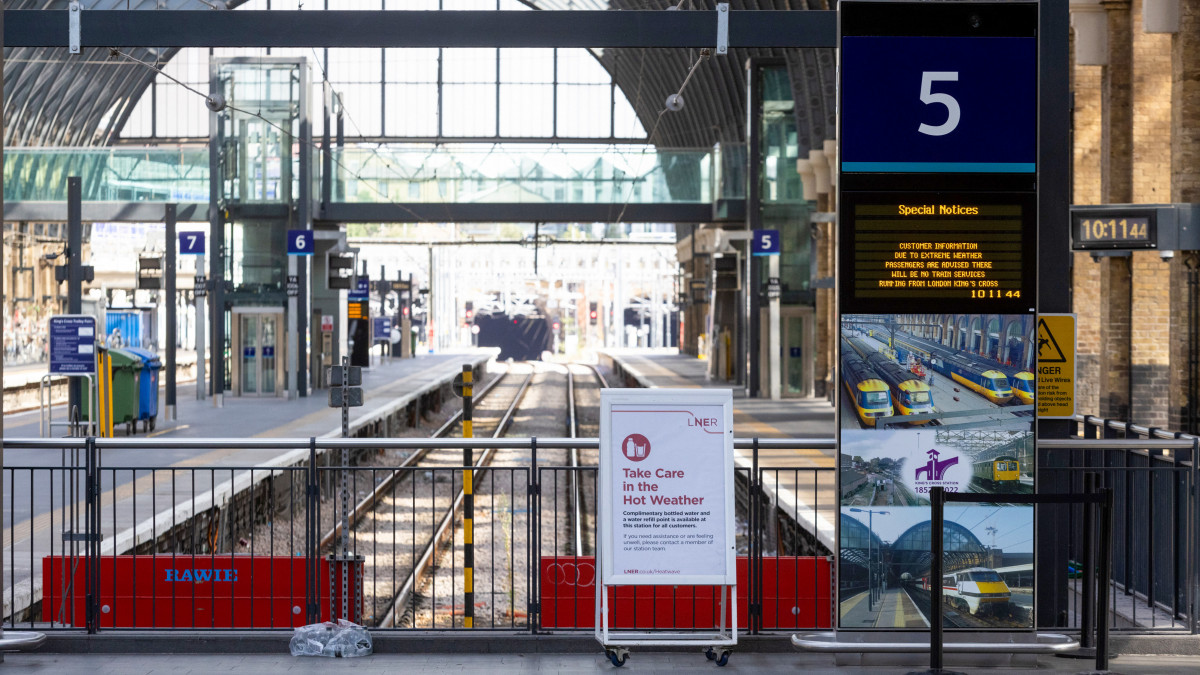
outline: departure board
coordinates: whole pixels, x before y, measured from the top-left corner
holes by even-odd
[[[1035,305],[1034,256],[1029,254],[1035,230],[1033,200],[1026,194],[956,193],[845,193],[842,213],[851,217],[841,224],[843,278],[851,282],[842,284],[843,311],[879,311],[902,306],[922,305],[928,311],[947,301],[977,307],[981,311],[1024,312]]]

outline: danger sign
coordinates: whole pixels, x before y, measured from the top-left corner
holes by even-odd
[[[601,501],[600,505],[601,575],[604,584],[734,584],[733,473],[732,395],[729,390],[708,391],[655,389],[651,390],[608,390],[602,391],[600,448]]]
[[[1037,378],[1036,383],[1037,413],[1039,418],[1073,418],[1075,413],[1075,388],[1076,314],[1039,314],[1037,328]]]

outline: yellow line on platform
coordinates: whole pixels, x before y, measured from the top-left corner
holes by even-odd
[[[168,429],[160,430],[147,435],[147,438],[151,438],[161,436],[170,433],[190,428],[190,425],[184,424]]]

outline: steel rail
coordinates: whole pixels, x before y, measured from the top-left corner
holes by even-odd
[[[372,509],[399,479],[412,473],[404,470],[416,465],[426,457],[434,448],[424,447],[409,456],[382,481],[378,484],[372,492],[355,506],[350,515],[351,528],[367,512]],[[461,409],[433,433],[432,437],[445,437],[461,420],[463,414]],[[484,386],[477,396],[476,402],[481,400],[498,384],[511,373],[507,370]],[[341,532],[342,526],[339,520],[335,527],[323,536],[319,544],[319,549],[326,548]]]
[[[153,451],[187,449],[203,450],[224,449],[257,449],[308,450],[313,442],[310,438],[249,438],[173,439],[95,438],[95,447],[99,449],[123,449]],[[489,438],[464,439],[458,438],[402,438],[382,439],[360,438],[316,438],[314,447],[319,450],[363,448],[417,450],[427,447],[431,449],[524,449],[530,446],[530,437]],[[48,450],[71,449],[85,449],[87,438],[42,439],[38,438],[4,438],[3,442],[5,449]],[[831,437],[803,437],[799,438],[757,438],[759,449],[809,449],[836,450],[836,440]],[[548,449],[599,449],[599,438],[538,438],[538,447]],[[753,449],[756,438],[736,438],[733,445],[737,449]],[[1147,443],[1141,440],[1141,447],[1177,447],[1172,444]],[[1085,443],[1094,445],[1099,441],[1084,439],[1070,441],[1082,447]],[[1050,439],[1039,439],[1039,445]]]
[[[409,603],[416,590],[418,583],[427,571],[435,556],[442,552],[447,538],[451,531],[450,527],[455,521],[464,501],[465,491],[460,487],[455,498],[435,530],[434,535],[424,549],[412,571],[393,600],[391,608],[377,627],[385,628],[394,627],[399,612]],[[511,422],[515,411],[523,398],[535,373],[531,372],[522,384],[509,407],[501,418],[493,434],[492,439],[478,439],[486,443],[491,441],[491,447],[483,447],[484,452],[474,467],[474,482],[478,485],[486,472],[485,468],[490,462],[495,450],[501,448],[495,442],[507,429]],[[453,447],[476,447],[473,443],[469,446],[450,446]]]

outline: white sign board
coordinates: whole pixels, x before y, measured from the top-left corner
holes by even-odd
[[[602,582],[606,585],[671,584],[732,585],[736,583],[734,526],[734,474],[732,398],[731,390],[604,389],[601,395],[600,461],[600,520]]]

